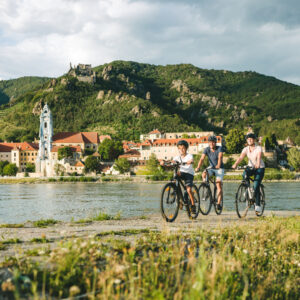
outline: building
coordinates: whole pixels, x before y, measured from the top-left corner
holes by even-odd
[[[25,172],[27,163],[35,164],[36,159],[38,155],[39,145],[35,143],[23,142],[21,143],[0,143],[0,160],[3,161],[8,161],[8,162],[16,164],[17,167],[19,172]]]
[[[125,158],[129,161],[134,162],[139,161],[141,159],[141,155],[139,151],[137,150],[132,150],[134,149],[130,150],[123,154],[118,157],[119,158]]]
[[[83,158],[83,154],[82,150],[80,146],[71,146],[70,148],[73,154],[72,159],[77,160],[79,160]],[[54,160],[59,160],[58,157],[58,150],[65,147],[61,146],[53,146],[51,150],[51,159]]]
[[[144,134],[140,135],[140,140],[142,141],[149,140],[153,141],[159,139],[169,139],[188,138],[199,138],[207,136],[214,135],[214,132],[212,131],[200,132],[178,132],[162,133],[157,129],[156,129],[146,134]]]
[[[52,139],[53,139],[52,144],[53,146],[64,147],[68,146],[69,147],[77,147],[77,146],[81,147],[81,148],[83,152],[87,149],[95,151],[97,151],[100,141],[99,136],[97,132],[80,132],[76,133],[72,132],[62,132],[54,135]]]
[[[140,153],[141,155],[140,160],[148,160],[153,153],[157,159],[162,160],[162,159],[167,160],[172,160],[175,156],[179,155],[177,147],[178,141],[182,139],[180,138],[176,139],[159,139],[152,142],[148,140],[141,143]],[[188,153],[195,155],[201,153],[205,148],[209,146],[208,140],[208,136],[204,137],[198,138],[191,138],[185,139],[189,144]],[[221,145],[222,140],[221,136],[217,136],[217,145]]]
[[[91,64],[79,64],[76,66],[72,67],[71,63],[70,65],[70,69],[68,73],[70,75],[77,78],[79,81],[91,83],[95,83],[96,81],[96,75],[95,71],[92,70]]]

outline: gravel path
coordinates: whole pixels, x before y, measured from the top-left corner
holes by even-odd
[[[33,227],[32,223],[26,223],[24,228],[0,228],[0,241],[7,241],[11,239],[19,239],[21,243],[5,245],[5,249],[0,250],[0,262],[7,256],[15,255],[29,249],[48,246],[52,248],[56,246],[57,242],[65,239],[77,237],[91,237],[101,233],[107,235],[111,232],[115,232],[127,230],[140,230],[145,229],[161,231],[192,230],[201,228],[206,229],[212,229],[218,227],[230,226],[246,224],[250,224],[257,219],[253,211],[250,211],[245,219],[238,219],[236,212],[223,212],[221,216],[218,216],[212,211],[209,216],[204,216],[200,215],[196,220],[189,220],[185,212],[180,211],[177,219],[172,223],[166,223],[159,214],[150,215],[145,218],[131,218],[119,220],[99,221],[95,221],[91,223],[82,224],[70,223],[60,223],[44,228]],[[283,217],[296,216],[300,216],[300,211],[265,211],[264,216],[271,216],[273,215]],[[50,242],[41,244],[31,241],[35,238],[45,238]],[[132,238],[130,235],[123,238],[128,239]]]

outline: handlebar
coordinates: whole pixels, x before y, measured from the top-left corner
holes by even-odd
[[[248,166],[239,166],[238,165],[237,170],[241,170],[241,169],[245,170],[246,169],[253,170],[256,168],[252,167],[251,167],[247,165]]]

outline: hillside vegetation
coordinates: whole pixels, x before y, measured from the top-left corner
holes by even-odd
[[[243,128],[249,124],[253,126],[257,132],[268,134],[275,133],[278,139],[282,139],[289,136],[300,145],[300,87],[295,85],[253,72],[234,72],[201,69],[189,64],[160,66],[121,61],[116,61],[94,68],[97,75],[95,84],[80,82],[76,78],[66,75],[56,79],[47,80],[42,86],[34,87],[17,98],[13,106],[4,105],[0,106],[0,139],[11,140],[29,140],[38,136],[39,122],[38,114],[43,104],[47,102],[53,114],[55,131],[72,131],[95,130],[103,134],[107,133],[117,136],[122,139],[138,139],[140,133],[148,132],[154,128],[164,131],[209,130],[214,130],[218,133],[227,133],[230,128],[235,127]]]

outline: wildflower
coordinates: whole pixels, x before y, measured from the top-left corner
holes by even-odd
[[[82,242],[80,246],[81,248],[85,248],[87,246],[87,242]]]
[[[15,287],[11,281],[11,279],[8,279],[8,280],[2,283],[1,287],[2,291],[14,291],[15,289]]]
[[[39,250],[38,253],[40,255],[44,255],[45,253],[45,251],[43,250]]]
[[[74,285],[70,287],[69,292],[70,296],[72,296],[76,295],[80,293],[80,288],[78,286]]]
[[[243,252],[246,254],[248,254],[248,251],[245,249],[243,249]]]
[[[115,279],[114,282],[114,284],[120,284],[121,282],[121,280],[119,279]]]

